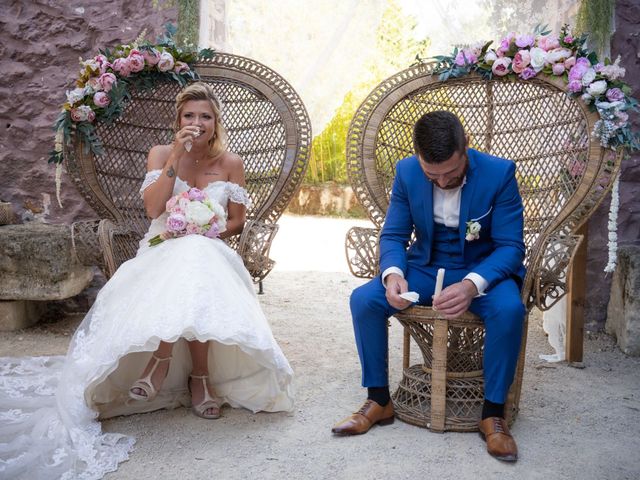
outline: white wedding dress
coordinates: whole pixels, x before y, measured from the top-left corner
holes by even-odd
[[[253,411],[289,411],[293,408],[292,370],[275,340],[257,299],[252,281],[239,256],[221,240],[192,235],[166,241],[154,247],[148,247],[148,239],[165,230],[166,213],[151,222],[150,230],[141,241],[136,257],[123,264],[101,290],[94,304],[73,336],[66,357],[0,358],[0,478],[49,479],[95,479],[117,469],[118,463],[127,459],[135,439],[115,433],[102,433],[100,419],[192,404],[186,384],[192,366],[186,340],[210,341],[209,358],[210,381],[218,397],[233,407],[243,407]],[[161,340],[175,342],[168,374],[157,397],[151,402],[135,401],[128,398],[128,390],[141,373]],[[248,204],[247,192],[235,183],[217,181],[208,185],[204,192],[224,206],[231,202]],[[158,178],[160,171],[152,171],[147,174],[141,191]],[[189,186],[178,177],[173,194],[188,190]]]

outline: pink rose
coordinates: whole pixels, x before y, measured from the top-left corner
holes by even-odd
[[[468,49],[461,49],[457,54],[455,60],[456,65],[462,66],[472,64],[477,62],[477,56],[472,50]]]
[[[569,69],[574,66],[576,62],[576,58],[573,56],[571,56],[564,61],[564,65],[566,69]]]
[[[145,61],[143,55],[137,50],[131,50],[128,57],[128,61],[130,68],[130,72],[138,72],[143,70],[145,65]]]
[[[523,48],[530,47],[534,45],[535,39],[533,35],[528,35],[522,34],[516,36],[515,41],[516,46],[522,49]]]
[[[146,63],[151,66],[154,66],[159,62],[160,58],[160,54],[157,50],[152,48],[151,50],[145,50],[141,53]]]
[[[577,93],[581,91],[583,86],[582,87],[582,82],[579,80],[570,80],[568,84],[568,90],[572,93]]]
[[[202,233],[202,229],[197,225],[191,223],[186,225],[186,233],[189,234],[200,234]]]
[[[573,36],[569,35],[566,35],[563,40],[565,42],[563,43],[569,44],[573,43],[574,39]]]
[[[536,70],[530,67],[525,68],[520,75],[520,78],[527,80],[536,76],[537,73]]]
[[[492,71],[494,75],[501,76],[506,76],[509,72],[509,66],[511,63],[511,59],[507,57],[503,57],[497,59],[492,66]]]
[[[546,35],[548,36],[538,37],[538,47],[542,48],[543,50],[548,51],[559,47],[559,41],[557,37],[552,35]]]
[[[107,92],[111,91],[112,88],[117,82],[116,76],[112,73],[104,73],[99,77],[99,81],[104,91]]]
[[[167,229],[171,232],[179,232],[185,229],[187,225],[186,218],[183,214],[173,213],[166,219],[166,225]]]
[[[512,64],[512,70],[516,73],[521,73],[530,63],[531,58],[529,51],[525,50],[520,50],[515,54]]]
[[[191,188],[188,192],[188,196],[189,200],[194,201],[202,201],[206,199],[206,195],[203,191],[199,189],[194,187],[195,188]]]
[[[178,199],[175,195],[174,197],[171,197],[166,203],[165,207],[168,212],[173,210],[174,208],[177,204]]]
[[[557,76],[562,75],[565,71],[565,65],[562,63],[557,63],[553,65],[552,70],[553,74]]]
[[[514,32],[510,32],[510,33],[500,41],[500,45],[498,48],[498,56],[501,56],[500,53],[504,54],[505,53],[510,49],[510,46],[512,41],[515,37],[515,33]]]
[[[205,236],[209,238],[214,238],[218,237],[220,232],[219,231],[218,225],[214,222],[209,229],[209,230],[204,233]]]
[[[105,74],[106,70],[110,65],[107,58],[103,55],[100,54],[93,58],[98,65],[101,74]]]
[[[611,88],[606,91],[606,98],[611,102],[619,101],[623,101],[625,97],[625,96],[621,89],[617,88]]]
[[[87,105],[79,105],[81,106],[71,109],[70,116],[71,114],[71,119],[75,122],[80,122],[87,121],[92,122],[95,118],[95,114],[91,108]]]
[[[160,59],[157,65],[158,69],[163,72],[171,70],[174,66],[174,59],[170,52],[163,52],[160,57]]]
[[[176,62],[175,63],[174,72],[176,73],[180,73],[184,71],[188,71],[190,70],[189,66],[185,63],[180,61]]]
[[[101,91],[94,93],[93,100],[94,104],[99,107],[103,108],[109,105],[111,100],[108,94],[102,91]]]
[[[121,76],[126,77],[130,75],[131,71],[131,67],[127,58],[117,58],[112,65],[113,70],[120,74]]]

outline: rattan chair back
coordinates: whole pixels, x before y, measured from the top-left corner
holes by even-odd
[[[276,224],[303,178],[308,160],[311,137],[310,121],[302,101],[290,85],[278,74],[264,65],[244,57],[227,54],[216,54],[214,58],[197,64],[195,68],[203,81],[211,85],[223,104],[222,118],[229,137],[228,149],[243,157],[248,191],[253,204],[247,213],[248,221]],[[101,124],[96,128],[104,146],[104,156],[96,157],[87,153],[78,144],[72,154],[65,155],[67,170],[80,192],[101,218],[108,219],[116,225],[120,233],[113,236],[116,266],[135,255],[140,238],[146,233],[150,222],[145,213],[139,192],[146,170],[146,156],[153,145],[171,143],[174,134],[172,127],[175,117],[175,99],[181,88],[176,82],[166,82],[146,91],[135,91],[120,118],[111,125]],[[238,237],[229,240],[231,246],[238,247]]]

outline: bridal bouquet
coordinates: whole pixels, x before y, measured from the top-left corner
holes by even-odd
[[[149,246],[155,246],[170,238],[175,238],[191,234],[199,234],[211,238],[215,238],[226,229],[226,212],[220,204],[210,199],[204,191],[192,187],[190,190],[177,195],[169,199],[166,204],[166,209],[168,216],[166,223],[167,230],[149,240]]]

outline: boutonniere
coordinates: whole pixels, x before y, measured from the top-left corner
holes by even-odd
[[[481,229],[481,225],[478,221],[485,217],[491,212],[493,207],[490,208],[485,214],[480,217],[471,220],[466,222],[466,226],[465,239],[467,241],[473,241],[479,239]]]
[[[481,226],[478,221],[467,221],[466,224],[466,228],[465,241],[473,241],[478,239],[480,235]]]

